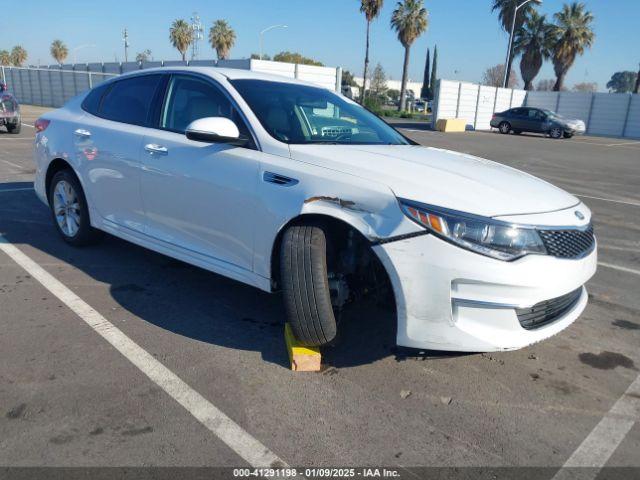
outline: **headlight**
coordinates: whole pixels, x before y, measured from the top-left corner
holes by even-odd
[[[507,261],[513,260],[528,254],[547,254],[546,249],[537,231],[531,227],[520,226],[488,218],[427,205],[400,199],[400,204],[405,214],[411,219],[441,238],[469,250],[494,258]]]

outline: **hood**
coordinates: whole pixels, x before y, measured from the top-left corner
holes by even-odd
[[[550,212],[571,207],[579,203],[578,199],[547,182],[515,169],[481,158],[456,152],[428,147],[406,145],[290,145],[291,154],[294,159],[345,173],[388,186],[396,196],[420,202],[484,216],[496,216]]]

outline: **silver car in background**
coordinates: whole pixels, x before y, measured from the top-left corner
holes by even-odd
[[[12,94],[8,92],[8,86],[0,81],[0,126],[4,126],[9,133],[19,134],[21,130],[21,122],[20,107],[18,101]]]

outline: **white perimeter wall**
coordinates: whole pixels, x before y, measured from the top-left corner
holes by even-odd
[[[434,121],[440,118],[464,118],[468,129],[486,130],[490,128],[489,122],[493,113],[524,105],[552,110],[567,118],[584,120],[588,134],[632,138],[640,138],[640,95],[634,94],[530,91],[492,87],[464,82],[444,80],[438,80]]]

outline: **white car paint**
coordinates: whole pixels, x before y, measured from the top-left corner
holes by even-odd
[[[402,346],[463,351],[487,351],[519,348],[557,333],[575,320],[586,306],[586,290],[571,310],[551,324],[535,330],[523,330],[515,314],[515,306],[530,306],[581,288],[596,270],[596,249],[581,259],[561,259],[545,255],[528,255],[508,263],[462,249],[431,235],[405,215],[398,204],[398,197],[483,216],[537,226],[584,226],[591,221],[591,212],[577,198],[533,176],[482,158],[433,148],[408,145],[287,145],[269,134],[229,80],[244,78],[293,83],[298,81],[241,70],[183,67],[148,70],[144,73],[188,73],[210,78],[228,93],[250,126],[257,149],[240,148],[220,143],[203,143],[187,139],[184,134],[115,122],[93,116],[81,109],[83,95],[43,117],[51,121],[47,130],[36,134],[35,157],[37,166],[35,188],[42,201],[47,203],[45,180],[51,162],[62,159],[72,167],[84,188],[93,226],[137,244],[265,290],[272,291],[272,254],[278,235],[291,219],[308,214],[324,215],[346,222],[368,238],[390,277],[396,298],[398,327],[397,343]],[[262,180],[271,173],[296,180],[286,187]]]

